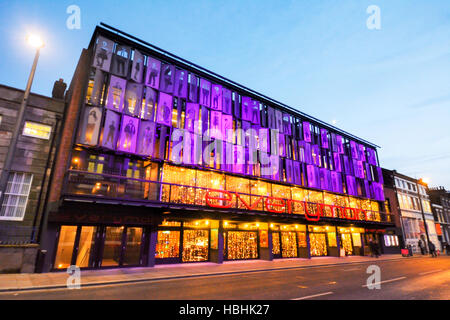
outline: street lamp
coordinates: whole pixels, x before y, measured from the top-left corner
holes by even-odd
[[[26,37],[27,43],[36,49],[35,56],[32,67],[22,101],[19,109],[16,123],[14,128],[4,164],[0,179],[0,205],[3,204],[4,194],[5,189],[7,184],[8,178],[11,168],[12,161],[14,157],[14,152],[16,148],[18,139],[24,116],[25,110],[30,92],[35,73],[38,60],[39,59],[40,49],[44,47],[44,42],[39,36],[34,34],[31,34]]]

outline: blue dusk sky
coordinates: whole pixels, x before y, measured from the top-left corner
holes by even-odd
[[[2,54],[0,65],[0,83],[24,90],[34,54],[33,49],[27,46],[24,36],[31,31],[40,33],[47,43],[41,53],[32,92],[50,96],[54,81],[61,77],[69,84],[82,49],[87,47],[95,26],[101,22],[109,24],[309,114],[380,146],[379,157],[382,166],[416,178],[423,177],[430,179],[430,186],[450,186],[450,0],[397,0],[287,1],[243,0],[123,1],[10,1],[0,0],[0,50]],[[69,15],[66,11],[69,5],[78,5],[81,11],[81,29],[70,30],[65,26]],[[370,15],[366,11],[371,4],[380,7],[380,29],[368,29],[366,22]]]

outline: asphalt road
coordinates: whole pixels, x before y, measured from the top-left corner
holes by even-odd
[[[13,299],[49,299],[53,300],[68,299],[161,299],[169,300],[178,299],[220,300],[225,299],[241,300],[246,299],[284,300],[321,299],[355,300],[362,299],[372,300],[413,299],[450,299],[450,257],[443,256],[436,258],[429,257],[405,259],[390,261],[377,261],[375,257],[372,263],[350,264],[338,266],[320,267],[274,271],[265,271],[253,273],[202,277],[184,279],[162,280],[132,284],[109,285],[76,289],[60,289],[19,292],[0,293],[0,300]],[[366,287],[368,278],[373,274],[367,274],[367,268],[372,264],[380,267],[380,280],[374,279],[369,283],[380,285],[380,289],[370,289]]]

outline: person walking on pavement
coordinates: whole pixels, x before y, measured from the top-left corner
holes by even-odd
[[[432,257],[437,257],[436,250],[436,248],[434,244],[430,241],[429,244],[429,250]]]
[[[378,241],[374,241],[374,249],[376,258],[378,258],[380,255],[380,249]]]
[[[425,253],[425,246],[422,240],[420,238],[418,244],[418,245],[420,249],[422,255],[426,254]]]

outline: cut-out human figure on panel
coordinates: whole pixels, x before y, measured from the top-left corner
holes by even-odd
[[[252,113],[252,120],[250,120],[254,123],[259,123],[259,103],[255,102],[253,102]]]
[[[140,82],[140,79],[138,78],[140,74],[140,71],[142,67],[142,59],[137,59],[136,63],[135,64],[134,71],[134,75],[132,77],[136,82]]]
[[[115,134],[116,130],[115,121],[112,121],[109,126],[109,129],[105,145],[106,145],[110,144],[112,148],[114,146],[114,142]]]
[[[144,131],[143,140],[143,144],[142,142],[143,148],[142,153],[146,154],[150,154],[153,141],[153,133],[149,126],[147,126]]]
[[[168,123],[170,120],[171,115],[169,105],[168,107],[165,100],[163,103],[162,112],[162,114],[163,122]]]
[[[124,75],[126,74],[125,65],[128,58],[128,53],[126,49],[122,47],[120,47],[116,55],[117,70],[116,68],[116,70],[118,74]]]
[[[158,75],[158,66],[156,62],[157,61],[152,61],[152,63],[150,67],[149,81],[151,86],[155,86],[156,84],[156,79]]]
[[[210,92],[208,83],[203,83],[202,88],[202,101],[204,105],[208,105],[209,96]]]
[[[114,87],[113,85],[113,108],[119,111],[120,111],[120,107],[122,95],[123,89],[117,81]]]
[[[171,67],[167,65],[166,67],[165,65],[164,73],[163,73],[165,89],[166,90],[172,86],[172,71]]]
[[[184,71],[180,71],[179,75],[178,84],[178,96],[180,96],[181,97],[183,93],[184,81],[185,73]]]
[[[218,86],[214,86],[213,99],[213,107],[214,109],[218,109],[219,105],[220,92],[220,88]]]
[[[94,132],[97,122],[98,118],[97,111],[94,109],[93,109],[89,112],[88,116],[86,128],[85,139],[87,143],[92,143],[92,139],[94,134]]]
[[[108,59],[108,43],[105,41],[101,41],[101,47],[96,56],[96,63],[97,61],[96,67],[100,68],[104,68],[103,67],[104,62]]]
[[[186,128],[190,131],[192,131],[194,126],[194,124],[195,110],[191,108],[191,109],[188,110],[187,115],[187,121]]]
[[[132,140],[134,135],[135,135],[136,131],[135,125],[134,125],[132,120],[130,119],[128,123],[125,127],[124,129],[125,137],[124,145],[124,149],[131,149]]]

